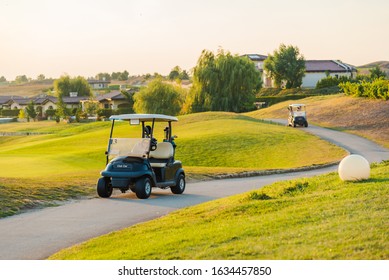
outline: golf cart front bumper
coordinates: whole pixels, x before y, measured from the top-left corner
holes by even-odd
[[[117,188],[127,188],[129,185],[134,184],[137,179],[143,176],[147,175],[153,178],[151,168],[146,160],[141,158],[119,157],[111,161],[101,173],[102,176],[106,178],[110,178],[112,187]]]
[[[128,172],[108,171],[102,171],[101,174],[104,177],[111,178],[111,183],[112,187],[117,188],[127,188],[129,185],[134,184],[137,179],[143,176],[148,175],[149,177],[153,177],[152,176],[151,172]]]

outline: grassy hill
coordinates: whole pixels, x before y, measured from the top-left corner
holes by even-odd
[[[357,134],[377,142],[385,147],[389,148],[389,101],[375,100],[363,98],[358,98],[346,96],[340,94],[338,95],[312,97],[299,100],[299,103],[303,103],[307,104],[307,118],[310,123],[332,128]],[[291,102],[286,101],[275,105],[268,108],[251,112],[245,115],[256,118],[287,118],[288,113],[286,108]]]
[[[387,200],[389,196],[388,180],[389,170],[389,161],[373,167],[371,179],[359,183],[342,182],[336,173],[305,179],[282,182],[267,186],[259,190],[202,204],[177,211],[164,217],[99,237],[61,251],[51,257],[51,259],[102,259],[106,260],[135,259],[169,260],[174,259],[198,259],[202,260],[219,259],[330,259],[340,260],[349,259],[364,259],[384,260],[389,258],[389,239],[387,234],[389,215]]]
[[[105,154],[110,126],[110,122],[100,122],[85,124],[67,124],[51,122],[33,122],[29,123],[16,123],[0,124],[0,132],[30,132],[29,136],[14,136],[0,137],[0,163],[2,167],[0,179],[0,217],[14,214],[24,209],[52,204],[56,201],[82,196],[95,196],[95,185],[101,171],[105,166]],[[298,130],[291,130],[283,126],[267,124],[253,118],[231,113],[211,113],[182,116],[172,132],[178,135],[176,157],[182,161],[189,180],[206,178],[225,173],[270,169],[282,169],[322,164],[339,160],[345,155],[344,151],[318,138]],[[140,126],[128,135],[129,127],[128,123],[117,123],[117,136],[126,135],[133,137],[140,135]],[[311,157],[300,157],[301,153],[309,153]],[[161,134],[156,138],[161,140]],[[31,133],[41,133],[36,135]]]
[[[53,81],[51,80],[47,80],[49,81],[39,82],[33,82],[22,84],[18,84],[0,83],[0,96],[17,96],[28,97],[35,96],[41,94],[45,92],[53,86]]]
[[[386,72],[387,76],[389,76],[389,61],[378,61],[370,63],[360,66],[357,67],[358,71],[362,74],[366,74],[368,75],[370,74],[369,70],[377,66],[381,69],[381,70]]]

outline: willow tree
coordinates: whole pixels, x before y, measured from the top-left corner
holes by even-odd
[[[229,52],[225,52],[220,49],[216,55],[209,51],[203,50],[195,68],[193,74],[193,84],[188,97],[186,106],[188,112],[211,111],[226,111],[239,112],[246,111],[252,108],[255,100],[255,95],[262,83],[259,71],[256,69],[254,64],[249,58],[233,55]]]
[[[305,61],[304,56],[300,54],[298,47],[288,46],[281,44],[278,50],[274,51],[273,55],[269,55],[267,59],[264,62],[264,69],[268,72],[269,76],[273,79],[276,87],[281,87],[284,83],[286,88],[296,88],[302,86],[302,79],[305,74]]]
[[[133,96],[134,101],[134,105],[133,107],[136,113],[154,113],[172,115],[177,115],[181,111],[181,107],[183,102],[183,91],[180,87],[169,84],[164,82],[161,78],[157,78],[151,82],[145,87],[143,88]]]

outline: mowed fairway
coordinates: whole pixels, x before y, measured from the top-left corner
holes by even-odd
[[[285,169],[334,162],[346,154],[343,150],[310,134],[305,133],[301,130],[288,128],[284,126],[268,124],[256,119],[232,113],[202,113],[181,117],[176,129],[179,136],[178,141],[177,157],[181,160],[191,173],[208,173],[213,174],[254,170],[277,169]]]
[[[14,214],[24,209],[48,204],[56,200],[62,200],[82,196],[95,196],[95,184],[100,172],[105,166],[105,152],[109,134],[110,122],[100,122],[85,124],[67,124],[51,122],[33,122],[29,123],[0,124],[0,132],[26,132],[43,133],[39,135],[9,136],[0,137],[0,163],[1,167],[0,180],[0,196],[1,206],[0,217]],[[182,161],[189,179],[243,171],[273,169],[285,169],[327,163],[339,160],[345,155],[345,151],[316,137],[299,130],[277,125],[267,124],[253,118],[231,113],[214,113],[213,112],[181,116],[172,133],[179,135],[177,142],[176,158]],[[117,123],[117,136],[136,137],[140,136],[140,127],[131,127],[126,123]],[[162,136],[157,134],[158,141],[162,141]],[[51,195],[51,190],[56,195]]]

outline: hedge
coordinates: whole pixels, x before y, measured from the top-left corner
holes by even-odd
[[[2,117],[18,117],[20,110],[18,109],[2,109],[1,111],[0,109],[0,113]]]

